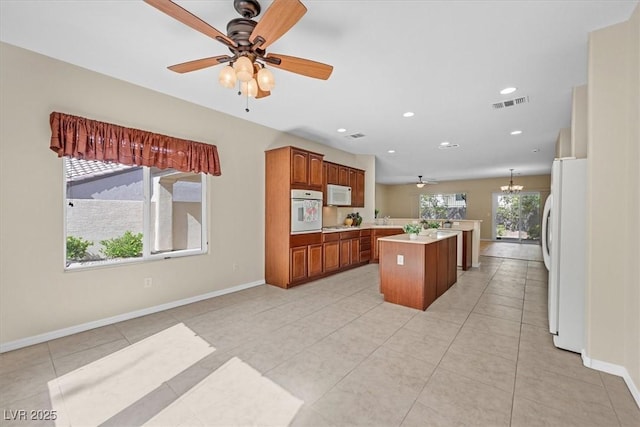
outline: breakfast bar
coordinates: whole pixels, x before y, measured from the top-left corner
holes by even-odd
[[[439,231],[433,236],[418,236],[414,239],[410,238],[409,234],[403,234],[379,238],[379,261],[380,289],[385,301],[417,309],[424,310],[457,281],[457,269],[456,264],[457,242],[456,234],[448,231]]]

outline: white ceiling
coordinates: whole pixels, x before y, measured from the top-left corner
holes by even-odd
[[[382,183],[405,183],[417,181],[417,175],[441,181],[501,176],[508,177],[510,167],[519,175],[549,174],[559,129],[570,126],[571,88],[586,83],[588,32],[628,19],[639,1],[479,1],[350,1],[302,0],[309,10],[297,25],[268,48],[268,52],[297,56],[333,65],[334,72],[328,81],[316,80],[273,68],[277,86],[267,98],[249,101],[250,113],[245,112],[245,102],[234,90],[222,88],[216,81],[220,66],[180,75],[167,70],[167,66],[199,58],[225,54],[229,51],[221,44],[163,14],[140,0],[30,1],[0,0],[0,37],[2,41],[282,131],[354,153],[377,156],[376,181]],[[227,21],[239,17],[231,0],[176,2],[225,34]],[[494,102],[525,96],[529,103],[499,110],[491,108]],[[437,146],[444,140],[461,146],[457,149],[441,150]],[[499,91],[508,85],[519,88],[513,95],[499,95]],[[344,136],[362,132],[365,137],[353,140]],[[522,135],[510,136],[511,130],[522,129]],[[415,117],[403,118],[405,111],[414,111]],[[271,1],[262,1],[262,11],[261,17]],[[347,128],[346,134],[337,133],[337,128]]]

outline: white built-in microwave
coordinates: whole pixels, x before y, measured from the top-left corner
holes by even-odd
[[[338,206],[351,206],[351,187],[331,184],[327,184],[327,205]]]

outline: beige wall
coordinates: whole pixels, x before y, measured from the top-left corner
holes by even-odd
[[[637,7],[629,21],[591,33],[589,40],[588,89],[588,165],[589,173],[588,226],[588,262],[586,356],[594,361],[624,367],[635,386],[635,396],[640,405],[640,266],[640,229],[637,222],[640,217],[640,147],[640,7]],[[616,226],[611,228],[612,220]]]
[[[571,148],[571,128],[562,128],[559,132],[556,142],[556,149],[555,158],[572,157]]]
[[[425,186],[421,189],[417,188],[415,184],[379,186],[377,193],[383,194],[383,200],[376,199],[376,203],[381,210],[382,215],[403,218],[419,218],[419,208],[418,199],[420,194],[459,193],[462,192],[467,194],[467,219],[482,220],[481,229],[481,239],[492,239],[492,193],[500,193],[500,186],[509,184],[509,176],[498,178],[452,181]],[[541,195],[541,206],[550,192],[550,175],[542,175],[538,176],[514,176],[514,183],[524,185],[524,191],[539,191]]]
[[[587,134],[588,130],[587,119],[588,121],[587,112],[588,105],[587,92],[587,85],[583,85],[574,88],[572,98],[571,142],[571,156],[578,158],[587,158]]]
[[[356,156],[217,112],[5,44],[0,44],[0,204],[0,343],[5,343],[236,286],[264,280],[264,150],[290,144],[325,154],[328,160],[356,167],[372,163]],[[59,111],[192,140],[216,144],[221,158],[222,176],[208,178],[209,216],[209,253],[204,255],[70,272],[63,271],[63,163],[49,148],[49,113]],[[143,282],[148,276],[154,280],[152,288],[143,288]],[[375,177],[375,170],[366,170],[369,177]]]

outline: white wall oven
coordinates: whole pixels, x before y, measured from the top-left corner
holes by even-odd
[[[291,233],[300,233],[319,232],[322,228],[322,209],[323,195],[321,191],[301,190],[291,190]]]

